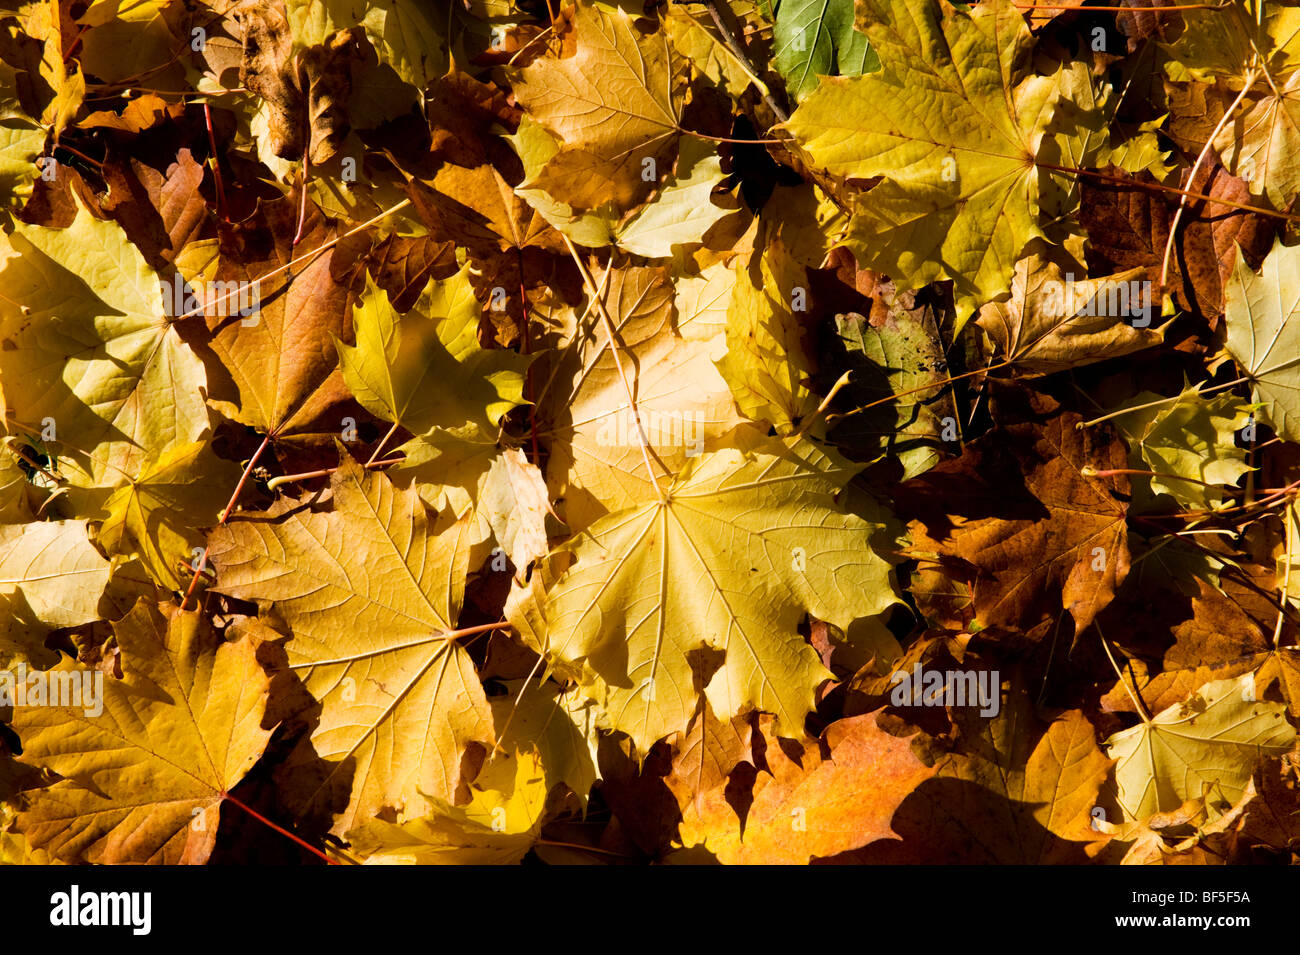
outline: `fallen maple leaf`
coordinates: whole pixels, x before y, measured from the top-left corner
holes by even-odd
[[[550,439],[553,447],[546,478],[553,496],[563,502],[559,512],[575,533],[603,514],[657,498],[652,481],[674,474],[704,452],[709,443],[741,423],[725,381],[712,364],[713,351],[708,343],[682,340],[673,330],[673,288],[664,269],[625,268],[612,272],[603,300],[619,339],[612,345],[601,320],[594,313],[575,328],[553,358],[554,366],[534,370],[535,380],[550,382],[538,399],[541,435]],[[639,367],[635,385],[636,414],[630,408],[624,383],[628,370],[619,366]],[[653,478],[647,473],[641,448],[644,439],[658,470]]]
[[[1086,629],[1126,576],[1129,564],[1125,502],[1118,496],[1128,490],[1125,476],[1089,477],[1094,471],[1127,467],[1127,455],[1121,443],[1103,432],[1077,429],[1081,417],[1064,412],[1040,425],[1019,424],[1000,429],[972,443],[961,457],[944,462],[902,486],[898,499],[903,511],[914,515],[912,553],[959,557],[977,570],[973,591],[976,616],[981,627],[1006,626],[1032,633],[1065,610],[1073,617],[1077,634]],[[958,483],[964,489],[959,496],[949,492]]]
[[[346,835],[365,864],[478,865],[517,863],[535,843],[539,834],[548,788],[537,756],[522,752],[485,770],[475,785],[473,799],[465,806],[455,806],[440,800],[430,800],[430,814],[398,824],[376,818]]]
[[[1108,754],[1117,761],[1113,796],[1125,820],[1141,820],[1155,813],[1174,810],[1186,799],[1203,797],[1202,786],[1229,804],[1237,801],[1261,757],[1287,754],[1295,744],[1296,730],[1284,720],[1285,706],[1253,699],[1254,674],[1246,674],[1238,678],[1214,681],[1201,687],[1186,700],[1110,737],[1106,743]]]
[[[803,442],[793,449],[774,439],[752,436],[745,451],[730,449],[702,455],[655,501],[612,513],[594,523],[584,535],[560,550],[574,562],[546,596],[547,656],[574,673],[586,694],[600,704],[608,727],[626,732],[644,754],[655,741],[687,726],[696,708],[699,685],[719,719],[729,719],[751,706],[776,714],[776,732],[796,737],[814,701],[813,691],[830,674],[795,629],[804,611],[843,628],[856,618],[881,612],[896,602],[888,563],[871,551],[872,524],[837,507],[832,498],[853,469]]]
[[[1300,248],[1283,246],[1279,238],[1256,274],[1239,252],[1226,291],[1225,316],[1227,327],[1227,347],[1253,385],[1256,394],[1265,402],[1269,420],[1281,434],[1289,439],[1300,438],[1300,363],[1300,322],[1293,321],[1300,308],[1300,285],[1295,278],[1295,266]]]
[[[726,864],[805,864],[815,858],[828,858],[896,835],[889,825],[895,810],[907,795],[935,772],[913,754],[909,739],[888,734],[878,727],[875,712],[836,721],[823,734],[829,755],[823,757],[816,743],[797,744],[791,755],[771,737],[766,752],[767,769],[754,777],[752,799],[742,821],[724,796],[722,783],[708,792],[703,808],[687,807],[684,811],[680,838],[685,846],[702,845]]]
[[[857,22],[880,59],[881,70],[863,76],[828,78],[804,100],[786,125],[814,160],[836,175],[857,179],[885,176],[887,180],[862,196],[850,225],[851,246],[863,265],[889,274],[901,288],[914,289],[941,278],[955,281],[959,324],[979,306],[1008,290],[1013,264],[1030,239],[1045,236],[1038,222],[1040,174],[1034,162],[1060,91],[1052,78],[1027,74],[1033,39],[1020,11],[1004,0],[963,11],[946,2],[918,5],[901,0],[858,0]]]
[[[1022,687],[1014,679],[995,719],[976,718],[973,710],[962,710],[957,717],[961,730],[955,751],[948,752],[943,742],[925,741],[922,745],[928,761],[933,761],[935,774],[899,806],[892,826],[903,840],[901,844],[881,843],[857,855],[859,861],[879,863],[1051,865],[1083,863],[1109,837],[1094,826],[1096,804],[1112,765],[1099,748],[1092,726],[1079,710],[1066,712],[1041,731],[1035,726]]]
[[[219,412],[236,421],[278,436],[321,428],[338,435],[342,422],[319,419],[347,395],[335,358],[334,338],[349,338],[347,290],[331,279],[332,249],[305,264],[297,274],[279,271],[294,258],[293,240],[298,218],[297,203],[287,199],[262,206],[260,229],[256,220],[230,227],[224,245],[218,249],[193,242],[176,263],[186,281],[206,291],[200,305],[210,333],[207,343],[234,383],[234,393],[221,382],[213,382],[211,403]],[[323,245],[334,230],[313,206],[303,225],[303,240],[310,247]],[[269,247],[264,244],[263,227],[274,237]]]
[[[617,202],[627,204],[644,189],[643,164],[664,162],[680,132],[681,76],[672,70],[665,34],[643,36],[626,9],[580,4],[574,8],[567,56],[540,58],[521,71],[514,85],[515,95],[530,117],[562,142],[560,151],[534,183],[562,199],[573,186],[572,172],[581,169]],[[558,167],[568,170],[562,175],[547,177],[547,171]]]
[[[36,615],[51,627],[75,626],[99,619],[98,604],[109,579],[109,563],[89,542],[86,521],[66,521],[0,525],[0,595],[20,599]]]
[[[33,847],[45,849],[62,861],[113,864],[136,862],[203,864],[214,848],[222,802],[263,753],[273,729],[261,725],[270,683],[258,662],[252,641],[220,643],[200,615],[143,600],[114,628],[125,659],[125,680],[103,679],[102,713],[83,695],[82,706],[16,705],[12,724],[23,740],[23,761],[57,772],[63,778],[50,788],[32,792],[29,807],[18,815],[18,828]],[[66,660],[51,673],[85,685],[87,671]]]
[[[1159,330],[1136,326],[1152,324],[1155,306],[1142,269],[1134,269],[1108,276],[1080,280],[1037,252],[1018,261],[1012,277],[1010,300],[984,305],[976,320],[1005,360],[1024,373],[1045,374],[1116,357],[1158,344],[1164,338]]]
[[[334,828],[341,833],[385,806],[403,807],[423,794],[453,798],[462,779],[461,758],[468,743],[493,741],[492,716],[472,662],[453,634],[464,591],[471,523],[446,514],[431,518],[414,489],[396,490],[387,478],[346,459],[332,477],[330,510],[314,511],[309,502],[280,501],[265,516],[245,515],[213,530],[208,551],[218,575],[217,590],[271,607],[289,624],[288,666],[323,705],[311,741],[317,755],[331,763],[322,780],[303,778],[287,795],[299,806],[331,805],[340,787],[346,795]]]
[[[60,469],[68,480],[70,497],[82,512],[91,512],[143,465],[148,454],[164,452],[171,444],[197,441],[209,428],[209,414],[203,400],[207,374],[199,359],[181,339],[172,319],[165,312],[160,280],[116,224],[99,220],[82,207],[71,227],[61,230],[24,225],[0,239],[0,282],[7,292],[0,302],[0,373],[7,413],[39,433],[44,428],[60,453]]]

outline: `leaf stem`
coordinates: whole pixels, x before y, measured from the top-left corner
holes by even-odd
[[[83,35],[90,28],[88,24],[83,24],[73,38],[66,50],[61,50],[61,58],[66,66],[66,61],[80,43]],[[56,11],[55,15],[57,18],[58,14]],[[55,9],[58,9],[56,5]]]
[[[1083,429],[1129,413],[1176,402],[1185,396],[1185,393],[1129,407],[1119,409],[1088,421],[1080,422],[1076,425],[1076,429]],[[1197,385],[1196,393],[1202,396],[1240,384],[1250,381],[1248,375],[1219,385],[1203,389]]]
[[[1110,662],[1126,692],[1137,708],[1144,723],[1152,723],[1152,716],[1139,695],[1135,694],[1134,689],[1130,687],[1118,665],[1108,642],[1102,633],[1099,625],[1094,621],[1102,645]]]
[[[217,213],[223,221],[229,222],[226,212],[227,208],[225,198],[223,181],[219,166],[220,162],[216,144],[214,131],[212,123],[210,105],[206,102],[203,103],[206,128],[211,152],[217,201]]]
[[[94,159],[79,150],[60,141],[56,142],[56,148],[63,150],[102,170],[103,166],[102,162]]]
[[[268,481],[267,488],[272,491],[287,483],[294,483],[329,476],[335,473],[340,468],[336,466],[328,468],[288,475],[277,476]],[[368,469],[375,469],[403,462],[406,458],[402,457],[368,462],[363,466]]]
[[[492,623],[457,629],[445,632],[444,636],[450,640],[456,640],[462,637],[471,636],[491,631],[505,629],[509,629],[512,625],[507,621],[502,620]]]
[[[268,434],[248,462],[232,495],[217,522],[217,527],[226,523],[252,472],[259,458],[268,446],[272,435]],[[180,605],[180,610],[184,611],[199,582],[203,575],[203,569],[206,565],[209,547],[205,546],[200,557],[192,579]]]
[[[397,430],[400,425],[395,421],[392,426],[379,442],[376,446],[370,457],[363,467],[369,468],[374,465],[381,451]]]
[[[226,507],[221,514],[217,524],[223,524],[227,521],[257,461],[268,446],[272,436],[268,434],[250,459]]]
[[[946,378],[946,379],[901,392],[892,394],[840,415],[831,415],[827,417],[828,426],[832,420],[837,421],[862,412],[905,396],[925,391],[942,389],[957,381],[974,376],[987,373],[1014,364],[1014,360],[1008,359],[989,366]]]
[[[1035,166],[1078,176],[1085,176],[1124,187],[1144,190],[1195,199],[1230,208],[1293,222],[1300,222],[1300,215],[1278,211],[1265,207],[1242,203],[1217,197],[1207,194],[1166,185],[1156,182],[1147,182],[1131,177],[1119,176],[1094,170],[1059,165],[1037,160]]]
[[[1271,503],[1275,500],[1290,496],[1294,496],[1295,492],[1300,489],[1300,479],[1282,488],[1268,492],[1269,496],[1253,502],[1253,506],[1263,506]]]
[[[1285,570],[1279,605],[1279,609],[1273,637],[1273,642],[1275,649],[1279,647],[1286,614],[1286,609],[1290,595],[1290,583],[1292,568],[1292,554],[1294,550],[1294,532],[1296,519],[1294,513],[1289,513],[1284,516],[1285,530]]]
[[[1300,490],[1300,479],[1287,486],[1271,491],[1268,497],[1255,501],[1215,510],[1182,511],[1168,514],[1151,514],[1148,518],[1177,519],[1183,520],[1190,519],[1198,520],[1207,517],[1222,518],[1242,512],[1253,510],[1269,510],[1276,502],[1295,496]],[[1134,519],[1141,519],[1134,515]]]
[[[532,364],[531,362],[525,374],[525,396],[529,404],[529,427],[532,461],[535,466],[540,466],[540,458],[537,429],[535,386]],[[531,337],[530,332],[531,318],[527,300],[527,293],[524,281],[524,263],[521,249],[516,247],[515,251],[520,275],[519,289],[523,321],[522,336],[522,354],[529,355],[531,350]]]
[[[132,92],[152,94],[159,96],[173,96],[202,98],[217,97],[228,94],[250,92],[244,87],[223,88],[217,92],[206,92],[194,90],[163,90],[150,87],[132,86],[127,86],[117,92],[85,97],[86,102],[123,98]],[[105,89],[114,89],[124,85],[120,80],[118,83],[88,83],[86,88]]]
[[[242,809],[251,816],[275,831],[285,836],[305,849],[323,860],[326,864],[335,865],[339,863],[295,834],[280,826],[227,792],[222,792],[221,798],[234,804]]]
[[[1129,468],[1103,469],[1097,469],[1090,466],[1084,466],[1080,472],[1083,476],[1103,478],[1121,475],[1139,475],[1191,482],[1207,487],[1218,487],[1222,485],[1171,473]]]
[[[308,200],[307,196],[310,173],[310,162],[308,153],[304,151],[301,186],[300,207],[297,228],[290,247],[296,248],[303,236]],[[310,133],[309,131],[308,148],[310,148]]]
[[[679,129],[683,134],[715,142],[733,144],[773,145],[784,143],[781,139],[770,138],[766,139],[741,139],[717,136],[693,130],[683,128]]]
[[[60,484],[61,480],[33,459],[28,457],[20,445],[14,444],[7,446],[8,450],[34,470],[41,474],[54,484]]]
[[[797,438],[801,438],[815,420],[823,415],[837,394],[849,384],[852,376],[852,369],[843,373],[827,393],[813,413],[806,416],[793,436]]]
[[[509,713],[500,731],[496,735],[493,752],[506,753],[500,741],[505,738],[508,730],[528,688],[529,682],[533,677],[542,663],[544,658],[539,654],[537,660],[528,674],[521,683],[520,688]],[[545,730],[545,726],[538,732],[539,737]]]

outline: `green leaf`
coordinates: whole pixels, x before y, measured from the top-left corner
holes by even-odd
[[[856,76],[879,69],[880,61],[864,35],[854,29],[854,0],[782,0],[777,10],[774,28],[775,53],[774,64],[787,81],[787,87],[796,100],[802,100],[817,86],[819,77],[831,75]]]
[[[899,394],[896,400],[841,419],[828,437],[842,447],[861,445],[883,455],[895,456],[902,467],[902,481],[922,473],[940,460],[942,425],[930,403],[941,397],[948,380],[941,342],[927,332],[917,317],[900,308],[893,310],[880,327],[873,327],[862,315],[851,313],[836,316],[836,331],[847,352],[849,367],[854,372],[844,396],[856,407],[862,407]]]
[[[1151,493],[1171,495],[1184,509],[1203,510],[1219,507],[1223,501],[1222,487],[1235,485],[1240,477],[1250,471],[1246,461],[1246,450],[1236,446],[1235,435],[1249,420],[1250,406],[1228,393],[1206,398],[1195,388],[1186,388],[1175,403],[1135,410],[1118,418],[1116,423],[1129,442],[1133,467],[1138,470],[1147,469],[1155,473],[1156,477],[1134,476],[1135,500],[1143,496],[1138,487],[1148,483]],[[1132,403],[1139,406],[1159,399],[1158,395],[1144,392],[1134,397]]]

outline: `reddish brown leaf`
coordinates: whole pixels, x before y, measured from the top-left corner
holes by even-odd
[[[901,511],[912,518],[913,554],[962,559],[977,570],[973,593],[977,621],[982,627],[1001,626],[1031,632],[1068,610],[1079,632],[1087,628],[1127,573],[1129,560],[1124,499],[1129,484],[1123,475],[1105,478],[1086,476],[1084,468],[1100,470],[1127,467],[1127,453],[1121,442],[1103,427],[1079,430],[1080,415],[1063,411],[1041,424],[1023,423],[996,430],[969,445],[965,453],[902,485],[897,501]]]
[[[702,845],[726,864],[804,864],[815,858],[827,858],[895,835],[889,821],[901,801],[935,771],[915,757],[908,739],[890,735],[878,727],[875,712],[834,722],[823,736],[828,755],[824,756],[818,743],[770,739],[765,753],[767,771],[760,771],[752,782],[752,801],[742,821],[720,786],[706,792],[683,813],[682,840],[685,845]]]
[[[1190,199],[1170,260],[1169,281],[1180,307],[1191,308],[1213,322],[1223,309],[1224,285],[1231,270],[1236,244],[1240,244],[1251,262],[1258,262],[1272,245],[1277,220],[1200,199]],[[1140,187],[1128,188],[1086,176],[1082,178],[1081,219],[1089,237],[1088,262],[1090,273],[1100,275],[1145,266],[1153,285],[1158,285],[1170,226],[1180,197]],[[1181,188],[1240,204],[1258,205],[1243,182],[1229,174],[1218,162],[1207,162],[1194,182],[1184,182]],[[1130,178],[1113,168],[1106,173],[1117,178]]]

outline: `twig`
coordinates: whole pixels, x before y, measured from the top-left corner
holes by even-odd
[[[728,49],[745,65],[752,77],[757,78],[759,74],[752,60],[733,32],[722,17],[716,0],[702,0]],[[780,123],[785,123],[789,118],[789,113],[777,103],[769,91],[760,88],[764,101]]]

